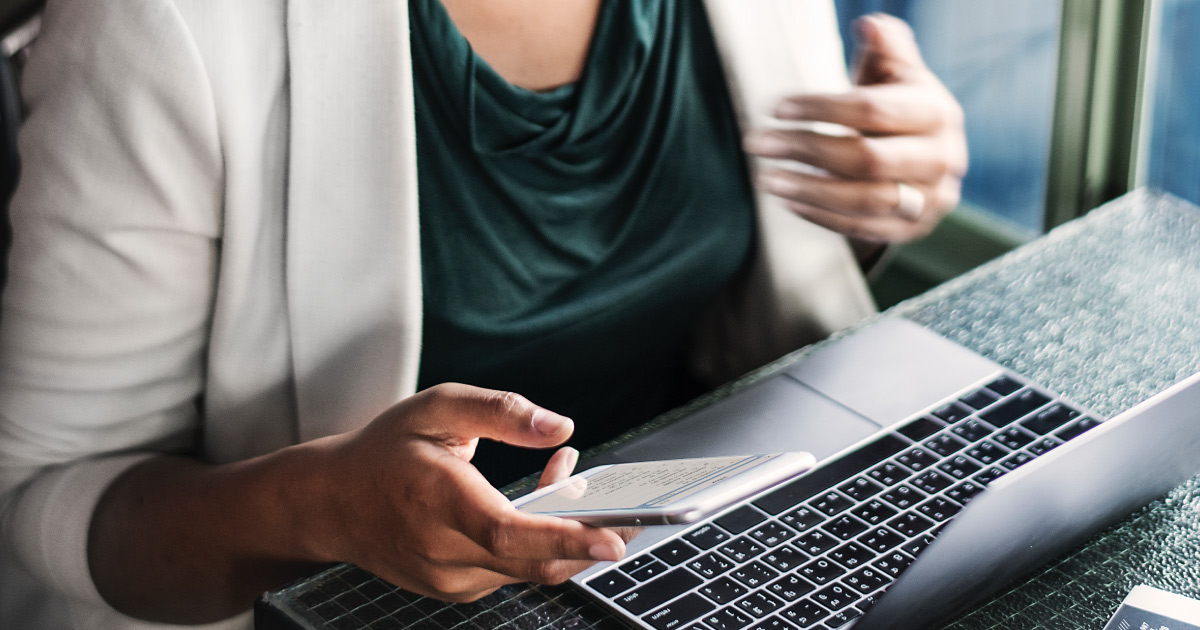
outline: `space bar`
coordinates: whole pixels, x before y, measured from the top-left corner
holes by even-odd
[[[754,501],[753,504],[772,515],[778,514],[839,483],[908,447],[909,443],[889,432],[853,451],[826,463],[819,468],[791,483]]]

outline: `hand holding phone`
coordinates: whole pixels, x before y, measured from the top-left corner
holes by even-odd
[[[522,511],[565,518],[600,527],[637,526],[690,523],[703,518],[752,495],[797,476],[811,468],[815,460],[809,453],[778,453],[772,454],[653,461],[598,466],[513,501],[513,505]]]

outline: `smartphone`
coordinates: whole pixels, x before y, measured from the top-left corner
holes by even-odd
[[[653,461],[598,466],[514,500],[513,505],[522,511],[570,519],[600,527],[681,524],[697,521],[752,495],[800,475],[813,466],[815,460],[809,453],[785,453]]]

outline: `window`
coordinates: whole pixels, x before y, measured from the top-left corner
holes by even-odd
[[[1145,93],[1145,110],[1138,182],[1177,195],[1200,205],[1200,63],[1200,40],[1195,34],[1200,31],[1200,0],[1157,0],[1152,13],[1149,30],[1151,43]]]

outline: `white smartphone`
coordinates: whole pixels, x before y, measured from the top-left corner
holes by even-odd
[[[594,526],[640,526],[690,523],[701,519],[750,496],[802,474],[815,464],[809,453],[778,453],[773,454],[653,461],[598,466],[514,500],[513,505],[523,511],[575,520]]]

